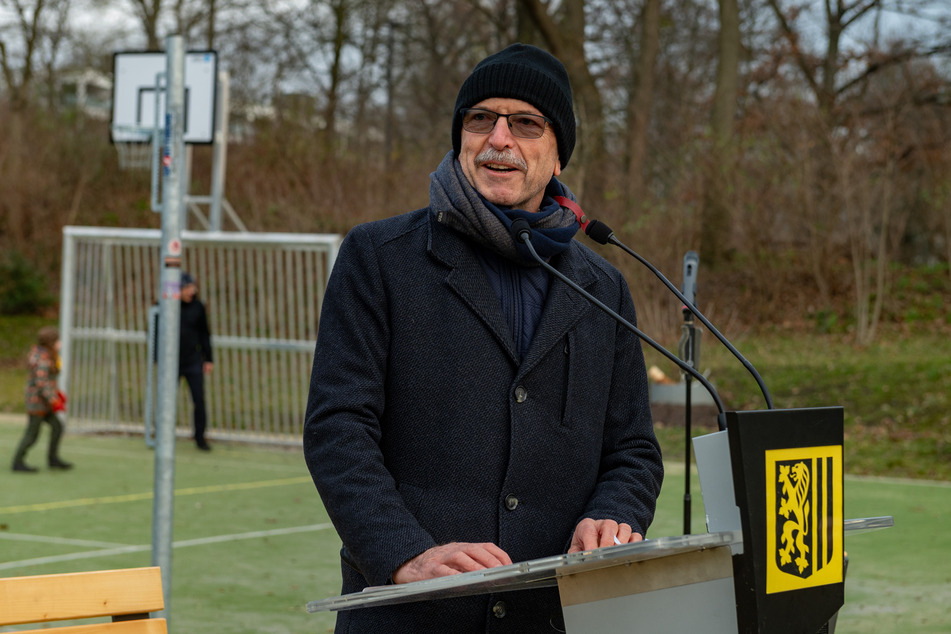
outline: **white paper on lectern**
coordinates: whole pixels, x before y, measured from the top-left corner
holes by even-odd
[[[721,431],[693,438],[693,443],[706,517],[707,531],[712,532],[741,530],[740,511],[736,503],[728,437],[728,431]],[[733,555],[743,554],[743,544],[740,542],[733,546]]]

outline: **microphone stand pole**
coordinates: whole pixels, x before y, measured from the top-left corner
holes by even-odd
[[[684,526],[683,531],[685,535],[691,534],[691,470],[692,408],[692,375],[684,372],[685,382],[685,490],[683,501],[684,515]],[[679,346],[681,359],[692,368],[699,371],[698,354],[699,348],[698,333],[695,327],[693,313],[685,306],[683,310],[684,322]]]

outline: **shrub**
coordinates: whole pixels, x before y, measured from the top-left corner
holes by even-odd
[[[38,270],[18,251],[11,251],[0,263],[0,314],[12,315],[23,314],[36,314],[52,305],[55,301],[48,289],[47,282],[42,273]]]

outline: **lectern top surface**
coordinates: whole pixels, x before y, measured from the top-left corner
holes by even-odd
[[[844,519],[844,531],[853,535],[868,531],[894,527],[894,518],[891,516],[877,516],[875,517],[848,519]]]
[[[666,537],[627,544],[515,563],[510,565],[454,575],[407,584],[370,587],[361,592],[311,602],[307,604],[307,612],[335,611],[453,597],[536,588],[557,585],[557,577],[595,569],[664,557],[686,552],[733,545],[742,541],[742,534],[739,530],[722,532]]]

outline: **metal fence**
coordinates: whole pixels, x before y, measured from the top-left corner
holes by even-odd
[[[337,235],[305,234],[202,233],[183,232],[184,269],[195,277],[208,312],[212,335],[215,370],[205,378],[209,438],[299,444],[322,298],[341,238]],[[79,430],[144,432],[150,376],[148,342],[149,310],[158,300],[160,230],[65,227],[60,324],[64,363],[60,381],[69,397],[69,424]],[[191,434],[191,404],[186,385],[179,384],[177,431],[183,435]]]

